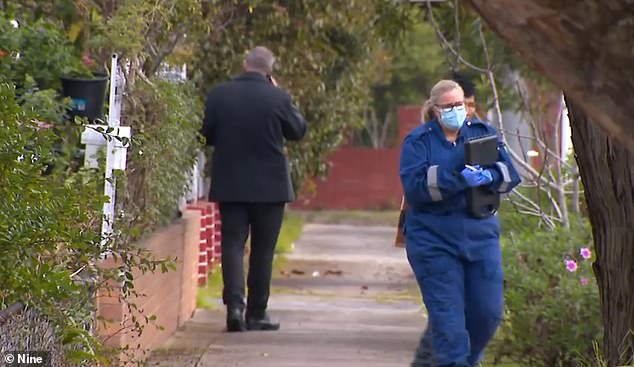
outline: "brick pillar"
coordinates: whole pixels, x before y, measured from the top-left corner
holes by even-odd
[[[199,286],[204,286],[207,284],[208,270],[208,239],[207,222],[210,216],[209,214],[208,205],[204,202],[198,202],[193,204],[188,205],[188,209],[193,210],[197,210],[201,212],[199,241],[198,250],[198,282]]]
[[[213,232],[213,214],[214,216],[213,207],[213,203],[205,201],[206,212],[207,212],[205,224],[205,231],[206,251],[207,255],[206,258],[209,270],[210,265],[213,261],[214,254],[213,253],[213,244],[212,240]]]
[[[211,241],[212,255],[211,260],[215,263],[219,262],[221,257],[221,218],[218,203],[213,202],[211,208]]]
[[[95,326],[97,335],[102,339],[107,347],[117,348],[123,346],[126,340],[125,333],[120,332],[125,326],[126,313],[127,313],[126,307],[121,301],[121,289],[122,285],[112,280],[108,280],[107,287],[98,290],[96,300],[96,315],[104,321],[102,322],[96,322]],[[120,261],[116,261],[110,256],[99,262],[98,266],[103,269],[116,269],[120,265]],[[118,361],[125,356],[120,353],[115,357]]]
[[[199,255],[198,247],[201,221],[201,211],[197,210],[185,210],[183,217],[186,221],[185,228],[183,256],[181,261],[182,267],[181,298],[181,305],[177,322],[178,327],[182,326],[184,322],[191,318],[196,308],[197,294]]]

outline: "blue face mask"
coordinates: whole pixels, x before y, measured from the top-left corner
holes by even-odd
[[[467,116],[466,109],[464,105],[460,106],[456,106],[452,108],[448,109],[440,109],[440,123],[448,129],[457,130],[461,128],[465,121]]]

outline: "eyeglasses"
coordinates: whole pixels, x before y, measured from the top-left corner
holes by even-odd
[[[454,108],[459,107],[465,107],[465,105],[464,101],[459,101],[461,102],[456,102],[447,104],[439,105],[434,105],[438,108],[447,112],[449,112],[453,110]]]

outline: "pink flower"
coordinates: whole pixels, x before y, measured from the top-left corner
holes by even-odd
[[[52,128],[54,125],[51,124],[43,121],[36,120],[33,122],[35,122],[38,128],[38,130]]]
[[[583,247],[585,248],[581,248],[579,252],[580,252],[580,254],[584,259],[588,259],[592,256],[589,248]]]
[[[91,58],[89,54],[84,54],[82,58],[82,61],[84,65],[88,67],[92,66],[94,62],[92,58]]]
[[[565,264],[566,268],[569,272],[575,272],[577,269],[577,263],[573,260],[565,260]]]
[[[583,276],[580,280],[581,284],[585,286],[586,285],[587,285],[589,281],[588,278],[584,277]]]

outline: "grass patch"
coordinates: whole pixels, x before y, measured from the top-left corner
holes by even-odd
[[[383,293],[378,293],[374,295],[375,302],[382,304],[388,304],[397,303],[405,301],[412,301],[418,303],[422,305],[422,298],[419,289],[416,287],[412,287],[396,292]]]
[[[366,225],[374,225],[397,226],[399,215],[399,211],[392,210],[382,211],[348,210],[318,210],[316,211],[293,211],[293,214],[301,216],[309,223],[330,224]]]
[[[287,212],[281,228],[276,247],[275,252],[277,255],[289,253],[291,252],[293,243],[300,237],[305,221],[304,217],[293,212]]]
[[[304,217],[293,213],[287,213],[281,228],[275,252],[276,254],[274,262],[274,270],[283,267],[286,263],[286,259],[283,255],[292,251],[292,244],[300,237],[304,223]],[[219,301],[222,297],[222,292],[223,284],[221,267],[217,266],[209,271],[208,278],[208,282],[207,286],[198,288],[197,297],[197,307],[205,309],[214,309],[218,307]],[[245,255],[245,268],[249,258]]]
[[[218,307],[218,300],[222,298],[222,289],[223,285],[221,268],[217,265],[208,272],[208,282],[207,286],[198,288],[197,297],[197,307],[204,309],[214,309]]]

